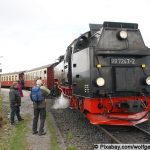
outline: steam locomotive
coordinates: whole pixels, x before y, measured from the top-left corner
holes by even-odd
[[[90,31],[83,34],[73,41],[67,48],[66,53],[63,60],[58,63],[54,68],[54,76],[55,84],[58,88],[70,101],[70,107],[80,110],[81,113],[85,113],[91,124],[119,125],[132,126],[144,122],[148,120],[148,113],[150,109],[150,49],[146,47],[143,40],[139,29],[138,28],[138,24],[134,23],[108,22],[105,22],[102,24],[90,24]]]
[[[132,126],[147,121],[150,108],[150,49],[146,47],[143,40],[139,29],[138,28],[138,24],[134,23],[108,22],[105,22],[102,24],[90,24],[90,31],[83,34],[73,41],[67,48],[65,55],[59,57],[58,62],[26,71],[3,74],[1,74],[0,79],[2,87],[9,87],[15,80],[21,80],[23,84],[24,88],[30,88],[35,85],[36,78],[40,77],[43,81],[53,92],[56,97],[60,92],[69,99],[70,105],[71,108],[78,109],[82,114],[83,112],[92,124],[119,125]]]

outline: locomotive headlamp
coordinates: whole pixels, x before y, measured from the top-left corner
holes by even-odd
[[[149,85],[150,85],[150,77],[147,77],[146,80],[146,84]]]
[[[100,77],[96,79],[96,84],[99,86],[103,86],[105,84],[105,80],[101,77]]]
[[[97,64],[96,66],[97,68],[101,68],[103,66],[101,64]]]
[[[122,30],[123,31],[119,31],[119,38],[123,40],[127,38],[128,35],[127,32]]]
[[[141,65],[142,68],[146,68],[146,65],[144,64]]]

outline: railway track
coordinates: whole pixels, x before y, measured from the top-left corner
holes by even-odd
[[[134,125],[136,126],[133,126],[142,132],[145,133],[145,134],[150,140],[150,132],[148,132],[148,131],[143,129],[138,126]]]
[[[101,126],[97,126],[97,128],[103,132],[108,138],[110,138],[108,141],[110,140],[110,143],[122,144],[112,133],[111,135],[111,131],[110,133],[107,129],[104,128],[106,127]]]
[[[106,139],[105,143],[123,144],[140,144],[138,143],[145,144],[149,144],[150,142],[150,132],[149,132],[138,126],[127,127],[123,126],[124,127],[120,126],[97,126],[99,130],[100,130],[104,133],[106,137],[104,138]]]

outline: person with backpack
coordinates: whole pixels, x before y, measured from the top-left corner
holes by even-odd
[[[11,111],[10,116],[10,121],[11,125],[14,125],[15,123],[15,114],[17,117],[18,121],[20,121],[25,120],[21,117],[20,113],[21,99],[21,97],[17,87],[17,82],[13,82],[12,87],[11,85],[9,93],[10,107]]]
[[[36,81],[36,86],[33,87],[31,91],[30,97],[33,103],[34,112],[33,123],[32,130],[33,134],[37,134],[37,132],[39,136],[44,135],[47,133],[44,130],[44,125],[46,117],[46,103],[45,98],[50,94],[50,90],[47,87],[43,86],[42,82],[43,81],[39,79],[39,80]],[[37,125],[39,117],[40,117],[40,124],[39,131],[37,131]]]

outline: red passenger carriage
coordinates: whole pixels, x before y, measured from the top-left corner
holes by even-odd
[[[54,79],[53,81],[54,77],[53,68],[55,64],[51,64],[47,65],[40,67],[29,70],[24,73],[24,76],[25,88],[29,89],[35,85],[36,81],[36,80],[40,78],[43,82],[43,84],[47,86],[49,89],[53,89],[52,88],[54,85]]]
[[[0,79],[2,88],[3,87],[10,87],[14,81],[19,81],[17,80],[23,81],[24,79],[24,71],[19,71],[21,72],[17,72],[9,73],[1,74]]]

